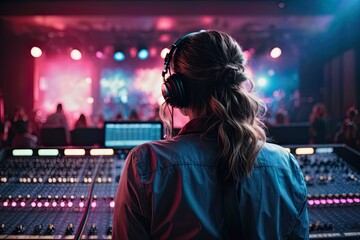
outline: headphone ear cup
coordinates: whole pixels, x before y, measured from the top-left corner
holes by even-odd
[[[168,102],[171,106],[180,108],[187,107],[188,103],[188,100],[187,95],[185,91],[184,84],[184,78],[182,75],[178,74],[173,74],[167,78],[163,84],[162,89],[162,94],[166,102]]]

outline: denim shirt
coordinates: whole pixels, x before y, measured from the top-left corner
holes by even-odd
[[[155,141],[141,145],[131,150],[127,157],[125,167],[118,186],[113,219],[113,239],[225,239],[227,230],[225,222],[224,201],[222,193],[222,183],[219,176],[216,161],[216,157],[219,150],[215,137],[201,136],[204,124],[203,119],[193,119],[172,139]],[[265,143],[257,158],[256,163],[249,177],[243,177],[237,185],[238,204],[241,221],[237,223],[243,235],[236,239],[309,239],[309,227],[306,186],[302,173],[294,156],[278,145]]]

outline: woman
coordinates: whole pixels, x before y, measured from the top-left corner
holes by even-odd
[[[138,146],[129,153],[117,193],[113,223],[113,239],[225,239],[231,237],[238,239],[308,239],[308,221],[306,188],[301,171],[294,157],[281,147],[266,142],[266,136],[259,115],[265,113],[265,106],[253,93],[252,83],[246,76],[244,54],[237,42],[227,34],[219,31],[212,30],[188,34],[178,40],[173,46],[165,59],[163,94],[165,101],[160,110],[161,118],[170,134],[172,130],[172,107],[180,108],[181,112],[191,119],[176,136]],[[239,221],[231,224],[227,219],[229,203],[224,200],[223,191],[229,182],[235,182],[236,196],[233,196],[236,202],[233,212],[239,213]],[[240,231],[235,234],[229,230],[234,228]],[[171,66],[174,73],[170,73]]]

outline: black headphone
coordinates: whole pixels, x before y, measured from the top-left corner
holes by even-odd
[[[176,41],[172,46],[169,52],[164,59],[164,70],[162,71],[162,75],[164,82],[162,85],[162,94],[166,102],[170,104],[171,106],[181,108],[187,107],[189,103],[188,101],[189,99],[184,87],[184,81],[185,77],[181,74],[172,74],[167,78],[164,76],[169,72],[170,74],[170,63],[174,53],[177,48],[189,37],[199,33],[200,32],[192,32],[185,35]]]

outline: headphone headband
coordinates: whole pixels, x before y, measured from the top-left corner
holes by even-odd
[[[165,75],[170,71],[170,63],[172,59],[174,53],[178,46],[182,44],[184,40],[191,36],[195,35],[201,32],[192,32],[185,35],[177,40],[172,46],[170,50],[166,55],[164,59],[164,68],[162,72],[162,75],[164,82],[162,86],[162,94],[166,102],[170,104],[171,106],[180,108],[188,106],[188,94],[184,86],[184,81],[185,77],[181,74],[173,74],[166,78],[165,79]]]
[[[166,55],[164,59],[164,69],[162,73],[163,78],[165,78],[165,74],[168,73],[168,72],[170,68],[170,63],[172,59],[174,53],[178,46],[182,44],[183,41],[189,37],[197,34],[201,32],[203,32],[203,30],[202,30],[198,32],[192,32],[185,35],[180,38],[173,44],[172,45],[170,50]]]

